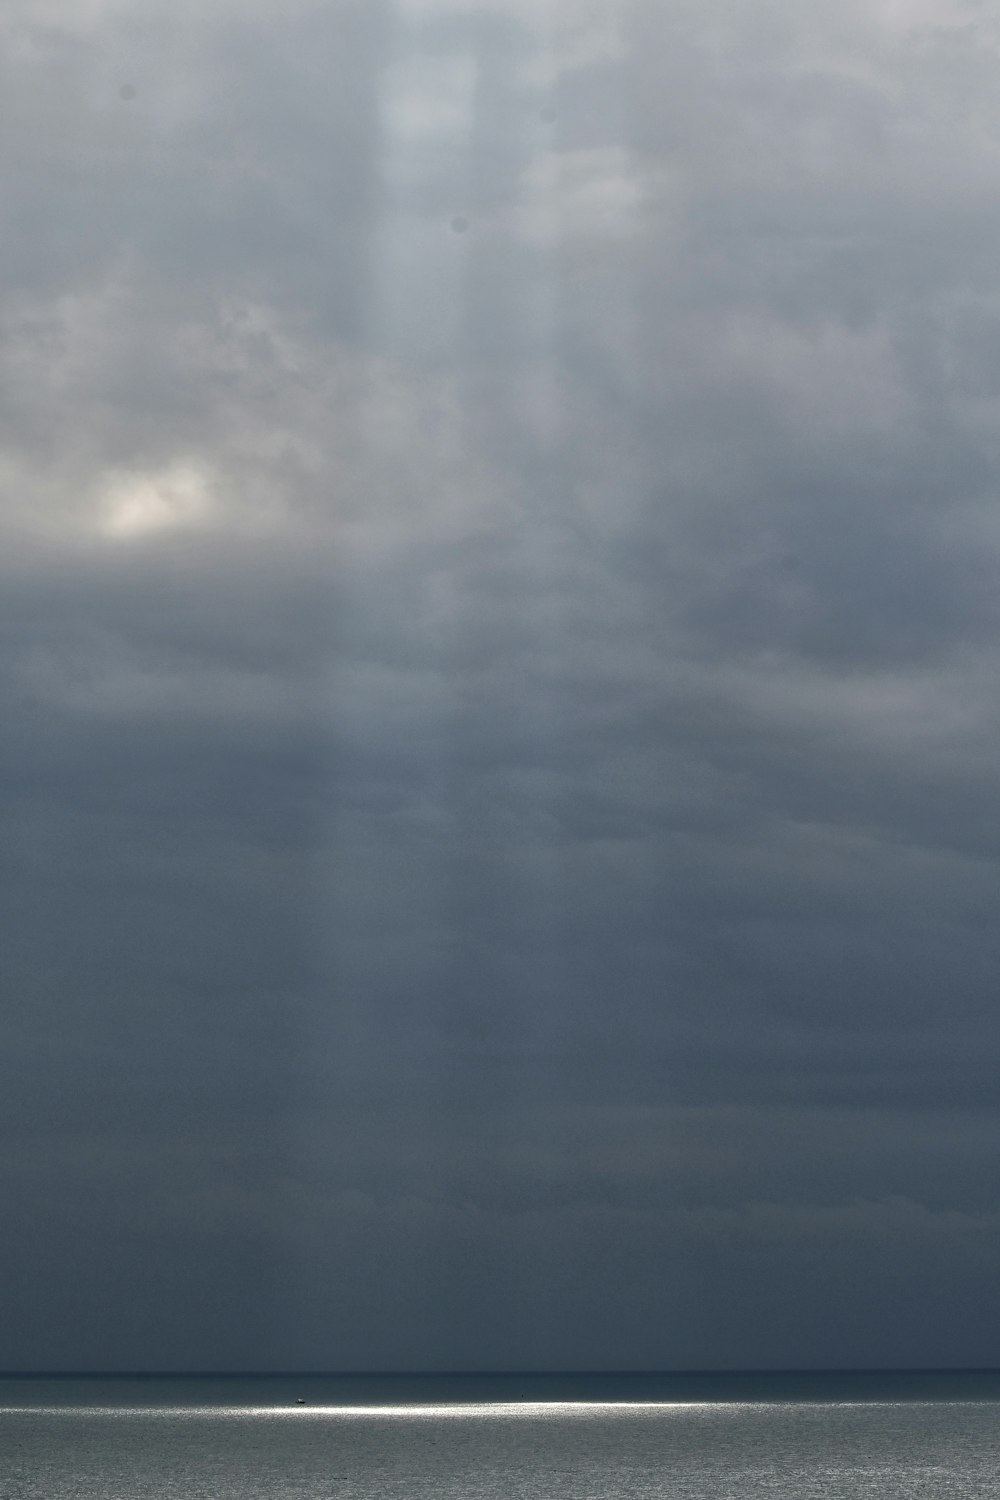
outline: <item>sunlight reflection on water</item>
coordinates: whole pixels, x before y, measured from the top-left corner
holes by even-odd
[[[774,1500],[775,1495],[821,1500],[909,1500],[916,1495],[978,1500],[997,1494],[1000,1469],[995,1403],[984,1401],[586,1401],[424,1402],[302,1405],[294,1404],[85,1405],[0,1407],[0,1493],[4,1500],[295,1500],[536,1500],[664,1500]]]

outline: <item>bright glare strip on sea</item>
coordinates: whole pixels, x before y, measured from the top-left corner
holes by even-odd
[[[696,1401],[537,1401],[391,1405],[327,1405],[323,1404],[192,1406],[0,1406],[0,1415],[26,1415],[75,1417],[214,1418],[311,1417],[409,1419],[441,1418],[579,1416],[626,1414],[645,1411],[704,1410],[721,1410],[741,1403]],[[769,1406],[773,1403],[754,1403],[759,1406]]]
[[[664,1410],[680,1406],[715,1405],[719,1403],[643,1402],[613,1401],[528,1401],[522,1402],[495,1402],[358,1406],[352,1405],[328,1405],[258,1408],[260,1415],[269,1412],[298,1416],[321,1415],[342,1418],[362,1417],[409,1418],[456,1418],[502,1416],[587,1415],[634,1411]]]

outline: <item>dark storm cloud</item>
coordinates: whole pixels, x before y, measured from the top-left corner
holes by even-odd
[[[49,3],[12,9],[4,52],[5,194],[14,231],[4,273],[0,621],[4,1041],[5,1199],[22,1232],[4,1248],[9,1364],[548,1365],[989,1361],[993,1333],[980,1310],[997,1269],[990,1157],[995,1121],[996,632],[995,39],[969,6],[631,5],[602,18],[583,5],[218,6],[211,14]]]

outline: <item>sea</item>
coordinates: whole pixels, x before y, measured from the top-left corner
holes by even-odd
[[[799,1500],[910,1500],[957,1500],[1000,1495],[1000,1372],[996,1371],[434,1375],[101,1375],[0,1377],[0,1500],[326,1500],[646,1500],[756,1500],[756,1496]]]

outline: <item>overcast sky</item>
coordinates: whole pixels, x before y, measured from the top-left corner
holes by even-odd
[[[361,1369],[996,1364],[1000,1347],[998,1165],[1000,754],[1000,23],[982,0],[5,0],[0,26],[0,750],[1,1114],[0,1367]]]

